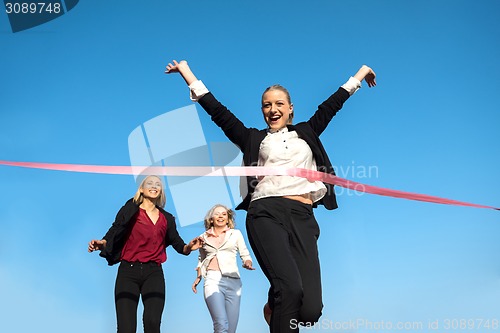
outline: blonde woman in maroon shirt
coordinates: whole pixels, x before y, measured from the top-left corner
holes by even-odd
[[[104,237],[100,240],[90,240],[88,247],[89,252],[100,250],[100,255],[106,259],[109,265],[120,263],[115,285],[115,299],[118,333],[136,332],[137,309],[140,296],[144,305],[143,322],[145,333],[160,333],[161,318],[165,301],[165,281],[161,264],[166,261],[166,248],[171,245],[178,253],[187,255],[201,246],[201,241],[198,237],[185,244],[176,229],[175,218],[163,209],[166,199],[161,179],[156,176],[148,176],[141,183],[134,197],[126,202],[116,215],[115,221]]]

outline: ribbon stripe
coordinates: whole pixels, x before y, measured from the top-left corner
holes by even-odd
[[[72,164],[61,164],[26,162],[0,161],[0,165],[37,169],[72,172],[105,174],[124,175],[148,175],[171,176],[192,176],[196,177],[207,176],[277,176],[281,175],[296,176],[305,178],[311,181],[319,181],[360,192],[390,197],[441,204],[500,210],[499,208],[465,202],[433,196],[378,187],[352,181],[325,173],[319,171],[297,168],[290,169],[282,168],[256,167],[176,167],[150,166],[107,166]]]

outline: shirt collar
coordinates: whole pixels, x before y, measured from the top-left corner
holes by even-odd
[[[272,130],[268,128],[267,131],[268,134],[284,133],[288,132],[288,128],[286,127],[283,128],[276,131],[270,131]]]
[[[217,237],[214,231],[214,228],[212,227],[206,231],[206,234],[209,236]],[[222,232],[226,232],[226,231],[230,230],[230,229],[227,225],[223,231],[222,229]]]

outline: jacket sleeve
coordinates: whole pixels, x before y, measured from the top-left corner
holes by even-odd
[[[345,102],[350,96],[348,92],[344,88],[340,88],[320,105],[319,104],[318,109],[313,116],[309,119],[307,123],[311,126],[313,130],[316,134],[318,136],[324,131],[329,123],[336,114],[343,106]]]
[[[114,221],[109,229],[106,233],[103,238],[107,241],[108,241],[113,238],[113,237],[120,228],[120,227],[123,223],[125,219],[125,213],[132,199],[131,199],[125,203],[120,209],[116,215]]]
[[[251,129],[246,127],[238,118],[215,98],[210,92],[200,98],[198,102],[211,117],[212,121],[219,127],[222,129],[227,138],[241,149],[247,145],[249,137],[250,137]]]
[[[198,259],[196,269],[197,269],[201,268],[203,260],[201,252],[201,249],[199,249]]]
[[[170,246],[171,244],[174,249],[176,249],[174,250],[180,254],[188,255],[184,253],[184,247],[186,244],[180,236],[176,228],[176,224],[174,216],[173,216],[169,214],[164,214],[167,219],[166,247]]]
[[[249,251],[246,245],[242,234],[240,230],[235,230],[237,233],[237,243],[238,251],[240,255],[240,257],[243,263],[247,260],[253,261],[252,260]]]
[[[204,246],[206,245],[204,245],[199,248],[198,261],[196,269],[197,268],[201,268],[203,260],[206,258],[207,254],[207,253]],[[198,237],[202,237],[205,235],[203,234]]]
[[[128,229],[127,225],[130,220],[137,211],[138,207],[133,201],[133,199],[129,199],[121,208],[118,212],[112,225],[103,238],[106,240],[106,247],[101,251],[99,255],[107,260],[109,265],[113,265],[119,261],[120,254],[123,247]]]

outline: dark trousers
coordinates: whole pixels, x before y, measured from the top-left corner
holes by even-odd
[[[271,284],[268,301],[272,311],[270,329],[271,333],[299,332],[298,325],[302,323],[311,325],[319,320],[323,306],[322,302],[321,279],[317,245],[317,240],[319,236],[319,227],[314,217],[311,205],[305,204],[294,200],[277,197],[259,199],[252,202],[248,210],[246,224],[249,241],[259,264],[265,275]]]
[[[144,308],[143,317],[144,333],[160,333],[161,318],[164,307],[165,299],[165,281],[162,266],[152,262],[146,263],[132,263],[123,261],[119,267],[115,285],[115,303],[117,319],[117,329],[118,333],[135,333],[137,324],[137,311],[139,299],[141,295]]]

